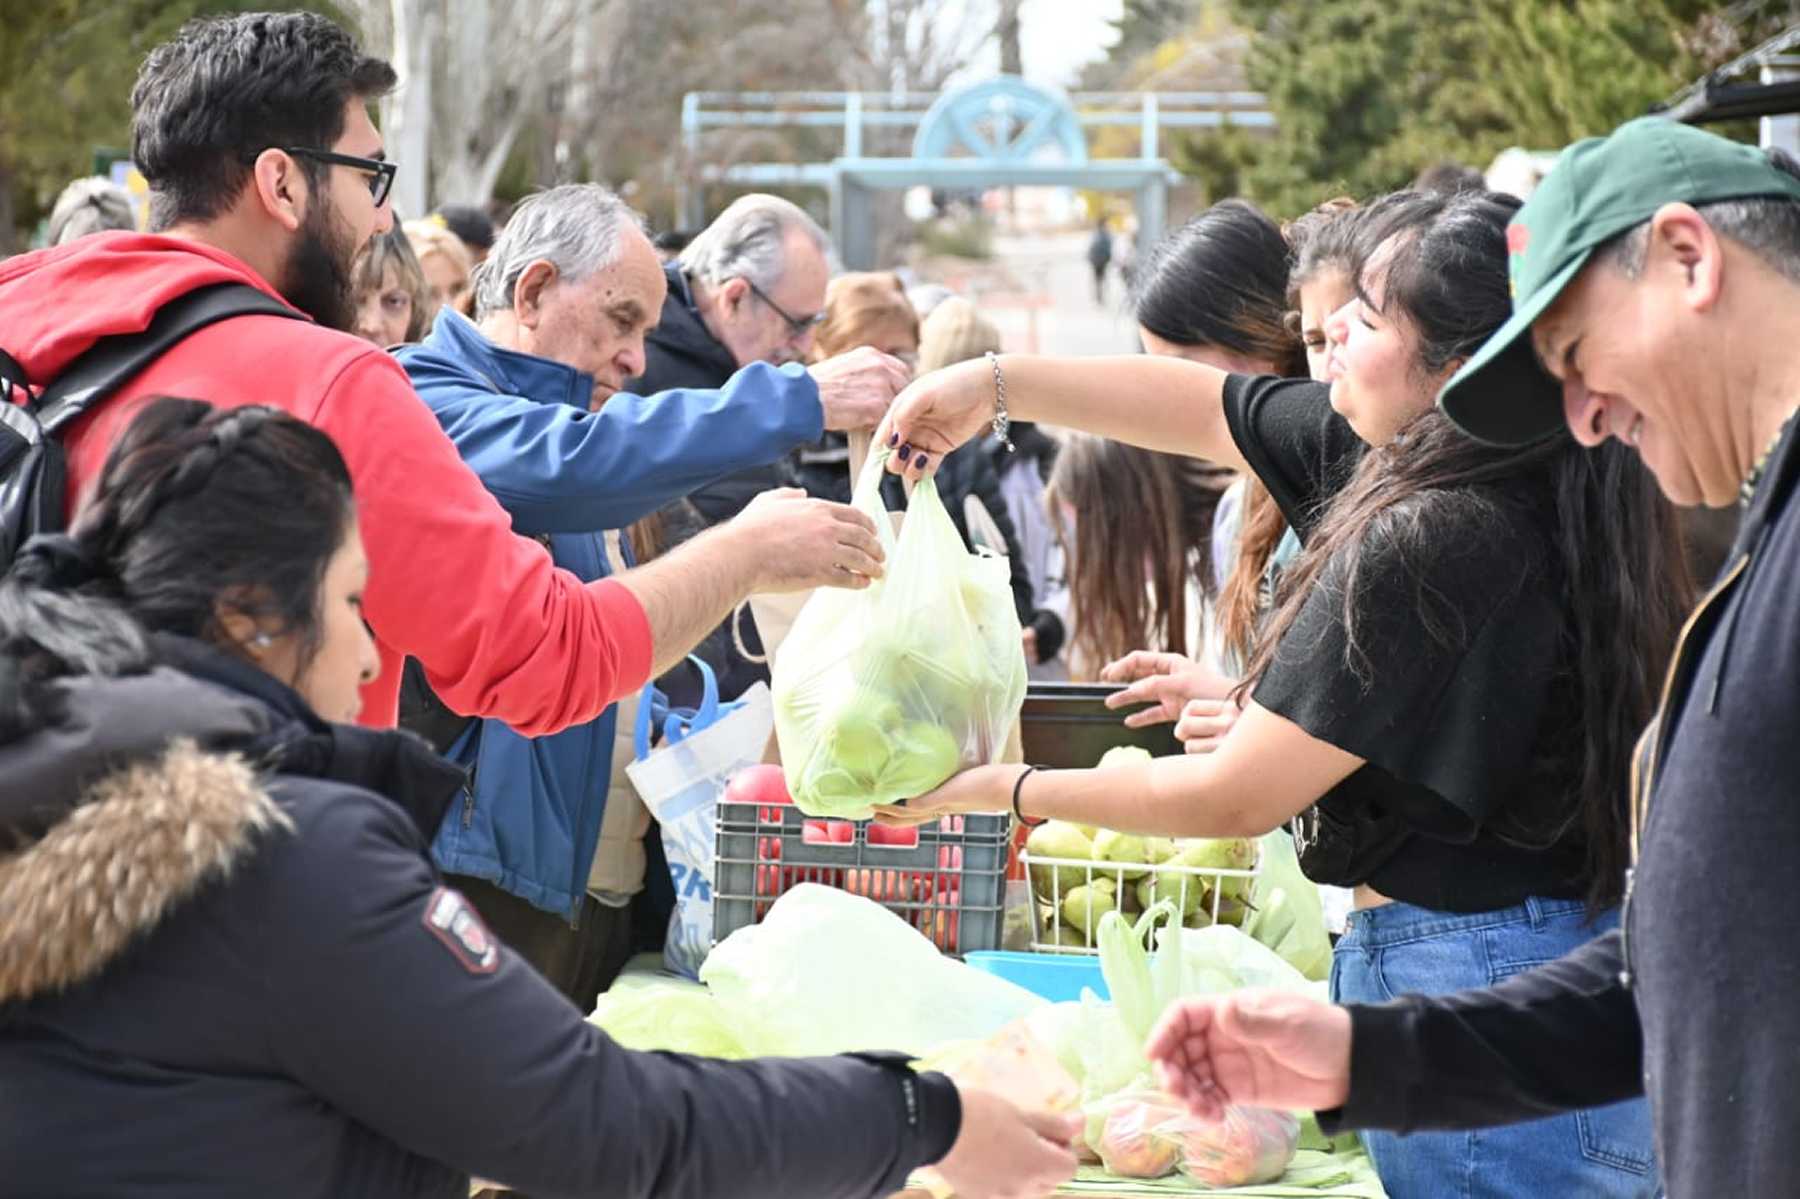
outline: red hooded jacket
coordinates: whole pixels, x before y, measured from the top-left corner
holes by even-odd
[[[247,314],[194,332],[67,433],[72,500],[98,476],[110,446],[149,397],[168,395],[202,399],[223,407],[260,402],[286,411],[330,434],[350,468],[371,572],[363,606],[378,643],[382,674],[363,690],[363,723],[392,726],[396,719],[403,656],[419,658],[440,698],[460,713],[497,718],[532,736],[595,719],[610,702],[643,686],[652,666],[652,635],[643,609],[631,592],[613,579],[586,584],[553,565],[545,548],[512,532],[510,518],[463,462],[394,359],[364,340],[297,319]],[[0,343],[39,385],[47,383],[100,336],[143,330],[162,304],[201,285],[235,280],[276,296],[272,287],[237,258],[205,244],[162,236],[118,233],[93,236],[0,263]]]

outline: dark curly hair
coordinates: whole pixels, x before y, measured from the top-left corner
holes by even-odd
[[[363,54],[349,33],[325,17],[309,13],[254,13],[192,20],[145,59],[132,92],[134,162],[150,185],[150,229],[159,230],[181,222],[212,219],[229,207],[243,189],[255,156],[271,147],[329,148],[343,135],[346,107],[353,100],[369,101],[390,91],[398,78],[388,62]],[[322,178],[324,167],[308,158],[296,160],[313,186]]]

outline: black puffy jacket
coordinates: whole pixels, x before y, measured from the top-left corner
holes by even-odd
[[[0,997],[0,1196],[466,1196],[472,1173],[541,1196],[870,1196],[887,1194],[952,1143],[961,1117],[954,1087],[937,1074],[915,1077],[888,1059],[850,1057],[734,1063],[622,1050],[485,929],[472,908],[434,873],[426,842],[462,777],[409,735],[323,724],[295,693],[249,666],[194,642],[162,641],[165,665],[123,677],[83,676],[54,683],[60,715],[0,746]]]

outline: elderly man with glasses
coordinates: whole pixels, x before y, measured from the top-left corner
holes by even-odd
[[[815,330],[822,317],[830,269],[828,236],[803,210],[778,196],[746,195],[729,206],[665,268],[668,290],[659,325],[647,338],[647,366],[628,386],[644,395],[671,388],[717,388],[742,367],[758,362],[780,364],[804,360],[812,348]],[[788,482],[777,463],[736,473],[693,494],[689,499],[707,525],[731,518],[758,493]]]

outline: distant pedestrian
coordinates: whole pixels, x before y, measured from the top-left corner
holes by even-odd
[[[1102,217],[1097,221],[1094,234],[1088,245],[1087,258],[1094,275],[1094,292],[1096,304],[1103,304],[1105,280],[1113,255],[1113,244],[1106,217]]]

